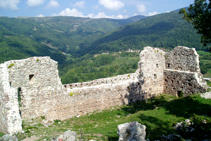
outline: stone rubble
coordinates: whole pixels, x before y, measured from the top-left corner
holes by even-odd
[[[207,99],[211,99],[211,91],[205,93],[201,93],[201,97]]]

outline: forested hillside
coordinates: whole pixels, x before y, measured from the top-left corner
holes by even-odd
[[[75,57],[79,56],[75,52],[81,49],[81,46],[86,46],[110,31],[114,30],[123,25],[145,18],[145,16],[139,16],[137,17],[123,20],[107,19],[96,19],[73,17],[49,17],[37,18],[39,17],[31,18],[16,18],[0,17],[0,63],[12,59],[20,59],[32,56],[51,56],[52,59],[56,60],[60,63],[65,61],[65,56],[61,52],[72,55]]]
[[[81,54],[85,54],[88,52],[94,54],[99,52],[110,51],[110,52],[114,51],[125,50],[129,48],[132,49],[141,49],[146,46],[161,47],[170,49],[176,46],[182,46],[193,47],[199,50],[208,49],[202,45],[200,41],[200,35],[196,33],[196,31],[191,24],[186,21],[182,19],[182,15],[178,14],[178,11],[174,11],[169,13],[165,13],[146,18],[137,22],[126,25],[121,27],[117,30],[112,32],[97,40],[83,50],[83,52],[80,51]]]
[[[149,17],[141,16],[135,16],[124,20],[104,19],[96,19],[73,17],[69,17],[19,18],[14,18],[0,17],[0,63],[8,60],[17,59],[21,59],[34,56],[49,56],[53,59],[59,62],[59,72],[63,83],[68,83],[85,81],[127,73],[135,72],[139,58],[139,53],[126,53],[125,50],[132,49],[141,49],[146,46],[161,47],[167,50],[170,50],[178,45],[181,46],[193,47],[199,50],[208,50],[200,42],[200,35],[198,35],[191,24],[182,19],[182,15],[179,15],[177,10],[169,13],[165,13]],[[109,52],[109,55],[102,55],[101,52]]]

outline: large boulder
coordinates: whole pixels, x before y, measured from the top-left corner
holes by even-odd
[[[18,141],[17,137],[15,136],[11,136],[8,134],[5,135],[1,137],[0,136],[0,141]]]
[[[119,141],[145,141],[146,133],[146,126],[141,124],[136,121],[128,123],[126,123],[118,125],[118,129]]]

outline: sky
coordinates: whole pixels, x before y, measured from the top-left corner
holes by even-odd
[[[194,3],[194,0],[80,0],[23,0],[0,0],[0,16],[15,17],[38,17],[61,16],[73,16],[78,17],[101,18],[125,19],[133,16],[138,15],[152,16],[161,13],[163,13],[179,9],[184,7],[188,7],[189,5]]]

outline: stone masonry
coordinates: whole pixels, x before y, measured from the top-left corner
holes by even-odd
[[[22,119],[44,116],[49,120],[53,120],[57,119],[64,120],[78,115],[82,115],[105,109],[111,106],[126,104],[147,98],[155,96],[161,93],[167,93],[178,96],[183,92],[185,96],[198,92],[205,92],[207,86],[200,71],[199,64],[199,58],[197,52],[193,49],[185,47],[177,47],[170,52],[165,52],[159,48],[145,47],[143,51],[140,54],[140,59],[136,73],[121,75],[115,77],[98,79],[88,82],[67,84],[62,85],[57,71],[58,64],[49,57],[36,57],[20,60],[13,60],[0,64],[0,132],[13,134],[22,131]]]

